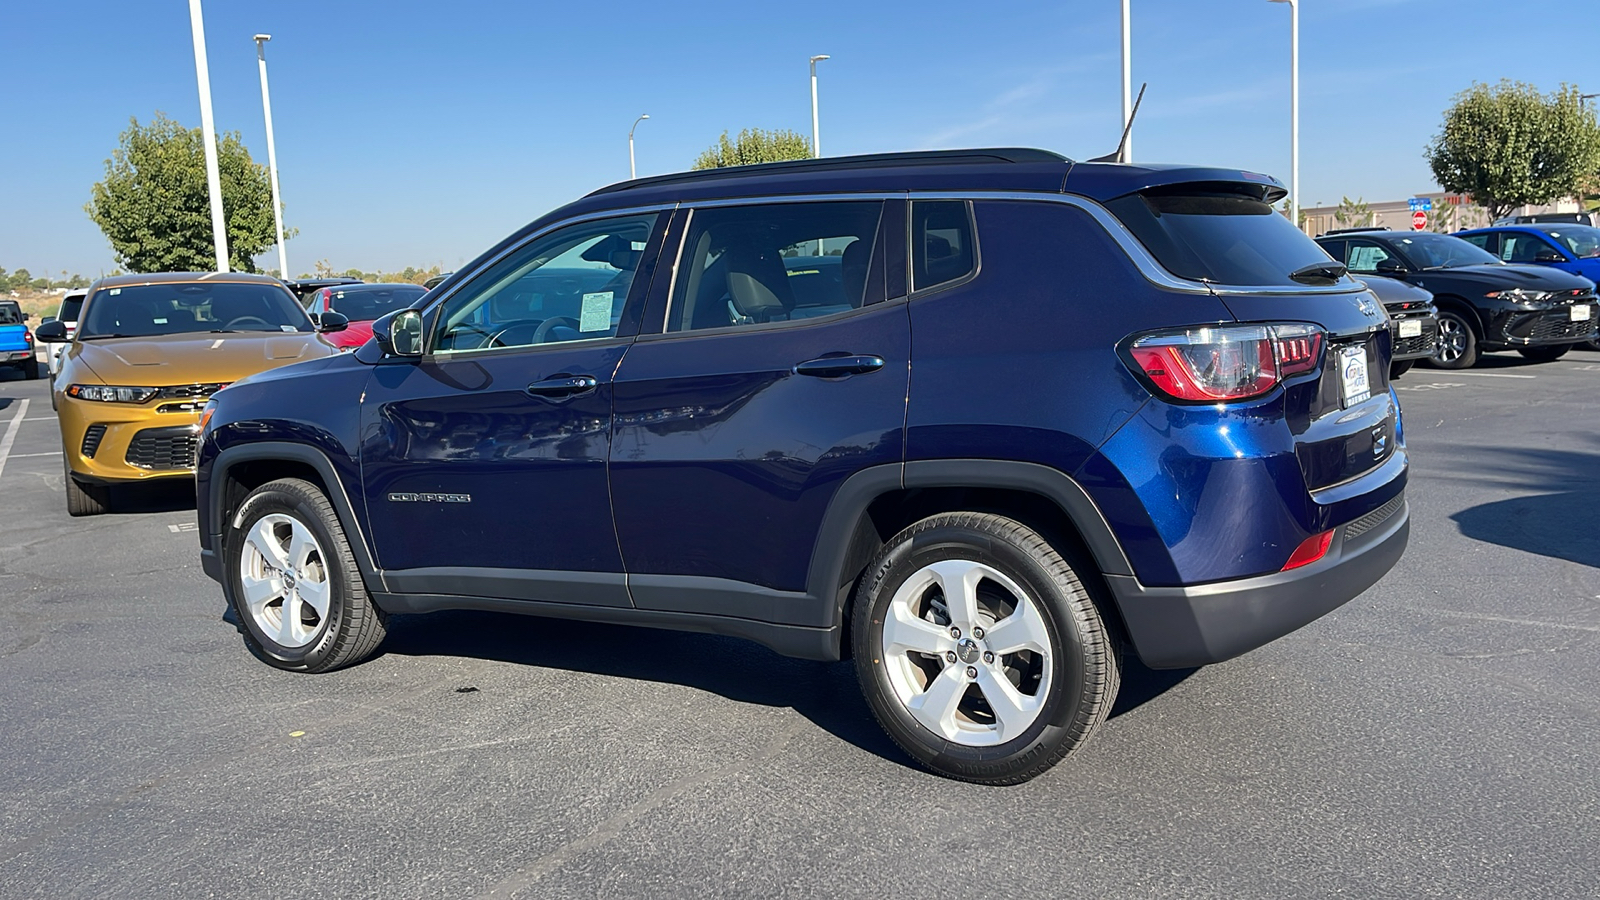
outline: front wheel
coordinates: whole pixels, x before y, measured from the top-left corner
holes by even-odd
[[[951,778],[989,784],[1018,784],[1039,775],[1082,744],[1108,716],[1120,683],[1120,646],[1107,627],[1073,565],[1035,530],[998,515],[960,512],[937,515],[915,523],[891,539],[870,566],[854,597],[852,648],[859,682],[878,722],[902,749],[933,771]]]
[[[69,465],[64,471],[66,500],[69,516],[78,517],[101,515],[109,512],[111,508],[109,485],[96,485],[82,484],[74,478]]]
[[[222,539],[228,599],[244,631],[247,646],[258,658],[280,669],[322,673],[360,662],[370,656],[386,634],[384,615],[371,601],[340,522],[330,502],[316,486],[300,479],[283,479],[260,486],[247,496]]]
[[[1565,356],[1573,346],[1568,344],[1564,345],[1519,349],[1518,353],[1525,358],[1535,362],[1550,362]]]
[[[1430,361],[1434,367],[1445,369],[1464,369],[1472,367],[1478,359],[1477,339],[1471,323],[1462,315],[1456,312],[1441,310],[1438,315],[1438,342],[1434,357]]]
[[[1390,380],[1397,379],[1413,367],[1415,360],[1392,361],[1390,368]]]

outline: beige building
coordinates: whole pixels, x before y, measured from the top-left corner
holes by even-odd
[[[1413,230],[1413,214],[1408,200],[1369,202],[1369,222],[1341,222],[1337,220],[1338,206],[1302,207],[1305,233],[1315,236],[1337,228],[1372,226],[1401,230]],[[1426,230],[1444,233],[1491,225],[1487,211],[1476,205],[1466,195],[1432,192],[1415,195],[1431,201],[1432,209],[1427,212]],[[1553,212],[1578,212],[1582,207],[1575,199],[1547,205],[1531,205],[1515,209],[1512,214],[1527,214]]]

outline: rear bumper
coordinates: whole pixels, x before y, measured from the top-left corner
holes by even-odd
[[[1249,651],[1300,628],[1353,599],[1382,578],[1402,556],[1409,537],[1409,508],[1403,495],[1370,516],[1340,527],[1329,553],[1320,561],[1291,571],[1189,587],[1146,587],[1134,576],[1106,576],[1136,650],[1144,664],[1152,668],[1191,667],[1224,661]]]

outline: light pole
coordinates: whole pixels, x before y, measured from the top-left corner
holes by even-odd
[[[282,205],[275,154],[275,147],[266,64],[264,56],[264,44],[271,39],[270,34],[259,33],[253,36],[258,52],[258,61],[265,122],[272,204],[277,240],[280,278],[287,279],[291,277],[287,266],[284,229],[282,221]]]
[[[829,55],[815,55],[810,57],[810,76],[812,119],[813,130],[812,141],[813,158],[820,158],[820,149],[816,62],[829,59]]]
[[[643,114],[638,117],[630,128],[628,139],[630,166],[630,179],[637,178],[636,173],[634,147],[634,131],[639,123],[651,117],[647,114]]]
[[[1129,126],[1132,113],[1131,74],[1130,7],[1130,0],[1122,0],[1121,10],[1122,68],[1122,114],[1125,128],[1128,132],[1119,162],[1131,164],[1131,130]]]
[[[229,272],[229,259],[214,127],[201,5],[201,0],[189,0],[192,34],[201,108],[202,132],[217,268],[219,272]]]
[[[1299,0],[1269,0],[1278,3],[1288,3],[1291,10],[1291,175],[1290,198],[1290,218],[1297,228],[1300,227],[1298,197],[1299,153],[1299,137],[1298,133],[1299,113],[1298,68],[1298,39],[1299,23],[1298,10]]]

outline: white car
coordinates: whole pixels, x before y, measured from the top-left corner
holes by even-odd
[[[86,289],[70,290],[64,295],[56,313],[53,317],[46,317],[43,322],[61,321],[65,324],[69,341],[74,334],[79,316],[86,294]],[[47,363],[49,376],[52,381],[61,369],[61,357],[69,343],[48,343]]]

